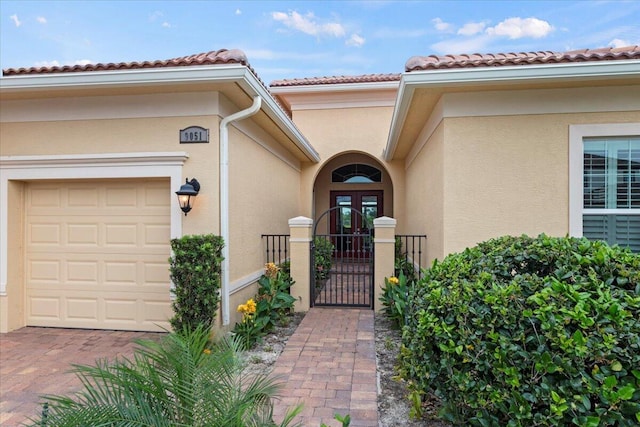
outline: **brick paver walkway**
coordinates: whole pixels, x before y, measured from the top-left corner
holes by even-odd
[[[304,426],[317,427],[323,422],[329,426],[341,426],[333,417],[335,413],[351,415],[352,427],[377,426],[377,390],[373,311],[356,309],[312,308],[304,318],[276,363],[273,373],[281,375],[285,385],[275,409],[276,420],[281,421],[286,409],[300,403],[305,404],[301,416],[296,419]],[[160,334],[146,333],[29,327],[5,334],[0,334],[0,426],[15,427],[41,411],[40,394],[71,393],[79,389],[79,380],[68,372],[72,364],[93,364],[96,358],[112,359],[118,355],[131,355],[135,346],[132,341],[137,338],[157,338]]]
[[[0,334],[0,425],[8,427],[19,426],[29,418],[37,416],[41,412],[40,395],[48,394],[71,393],[80,389],[79,380],[73,375],[68,373],[72,364],[93,364],[97,358],[107,358],[112,359],[118,355],[132,356],[135,339],[157,337],[161,334],[151,333],[28,327],[4,334]]]
[[[352,427],[374,427],[378,425],[377,408],[377,379],[374,331],[374,314],[372,310],[324,308],[311,308],[287,344],[275,365],[272,375],[279,375],[285,383],[280,400],[276,405],[275,412],[276,421],[282,421],[285,411],[302,402],[304,408],[299,419],[304,426],[319,427],[321,423],[331,426],[342,426],[333,418],[335,414],[350,414]]]

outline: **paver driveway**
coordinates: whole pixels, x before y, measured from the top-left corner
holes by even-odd
[[[353,427],[373,427],[378,426],[376,364],[373,311],[361,309],[312,308],[306,315],[275,364],[274,374],[280,375],[284,385],[274,409],[275,418],[280,422],[287,408],[303,403],[304,408],[298,419],[303,425],[317,427],[323,422],[332,427],[340,425],[333,417],[335,413],[350,414]],[[40,412],[39,395],[70,393],[79,389],[79,381],[68,371],[73,363],[92,364],[98,358],[113,358],[118,355],[131,355],[135,346],[133,340],[137,338],[159,338],[161,334],[28,327],[6,334],[0,334],[0,426],[15,426]]]
[[[162,334],[154,333],[27,327],[5,334],[0,334],[0,425],[11,427],[20,425],[30,417],[38,415],[41,408],[39,395],[70,393],[79,389],[79,382],[73,374],[67,373],[73,364],[93,364],[96,359],[113,358],[119,355],[131,356],[135,347],[134,339],[158,339]]]

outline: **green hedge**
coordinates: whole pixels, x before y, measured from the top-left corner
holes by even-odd
[[[185,330],[193,331],[200,327],[211,328],[216,316],[220,299],[222,249],[224,245],[223,239],[219,236],[209,235],[189,235],[170,240],[173,255],[170,259],[170,276],[174,286],[173,293],[175,298],[172,304],[174,311],[174,317],[169,320],[174,330],[179,332]]]
[[[541,237],[501,237],[449,256],[426,272],[409,299],[412,304],[403,333],[403,348],[401,354],[401,375],[411,383],[413,397],[433,392],[443,400],[442,417],[457,423],[486,426],[565,425],[598,426],[612,425],[637,426],[640,419],[640,256],[623,249],[584,239]]]

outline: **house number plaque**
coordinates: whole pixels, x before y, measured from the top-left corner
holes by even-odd
[[[180,135],[180,143],[209,143],[209,129],[206,129],[199,126],[191,126],[184,129],[181,129],[179,133]]]

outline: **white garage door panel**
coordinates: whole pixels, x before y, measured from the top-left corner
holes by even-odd
[[[96,180],[87,182],[59,181],[54,182],[30,183],[26,195],[26,236],[27,320],[29,325],[137,330],[157,330],[168,327],[167,319],[171,316],[168,267],[170,228],[170,192],[168,180]]]

